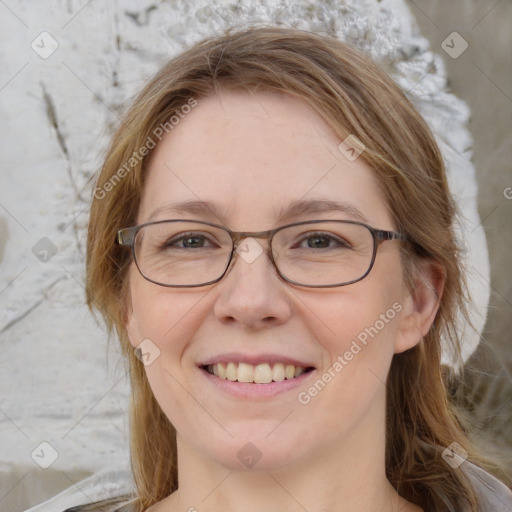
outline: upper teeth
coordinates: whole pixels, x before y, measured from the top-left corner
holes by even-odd
[[[269,383],[273,381],[282,381],[285,379],[291,379],[299,376],[305,371],[305,367],[296,367],[290,364],[286,365],[282,363],[276,363],[271,366],[269,363],[255,365],[244,363],[229,362],[228,364],[220,363],[206,366],[207,371],[222,379],[226,379],[231,381],[261,383]]]

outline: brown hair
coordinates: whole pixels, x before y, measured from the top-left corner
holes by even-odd
[[[114,326],[128,362],[132,388],[131,417],[131,458],[138,496],[138,510],[143,510],[164,498],[177,488],[176,432],[153,396],[142,364],[135,355],[125,330],[127,286],[127,270],[131,260],[129,252],[115,244],[117,230],[134,224],[140,203],[148,155],[140,156],[140,149],[156,138],[162,126],[169,132],[172,128],[171,117],[184,106],[214,93],[220,89],[282,91],[305,101],[321,115],[342,139],[353,133],[366,147],[364,156],[375,172],[397,228],[412,240],[413,244],[402,244],[404,268],[409,283],[415,263],[424,258],[434,259],[444,267],[446,281],[438,312],[430,331],[416,347],[394,356],[387,384],[386,468],[388,478],[400,495],[428,510],[444,510],[448,502],[457,505],[464,499],[472,512],[478,511],[476,495],[462,471],[451,469],[432,446],[445,447],[457,441],[470,455],[468,460],[482,464],[447,396],[441,365],[441,336],[445,337],[455,354],[461,354],[454,325],[458,309],[465,313],[466,294],[453,228],[456,210],[449,192],[441,154],[426,123],[392,79],[366,56],[333,38],[299,30],[273,27],[240,30],[204,40],[173,59],[155,75],[138,96],[114,136],[97,182],[91,209],[87,246],[87,299],[89,307],[96,307],[103,314],[110,332]]]

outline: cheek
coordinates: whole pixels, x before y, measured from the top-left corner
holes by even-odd
[[[177,382],[183,383],[186,378],[186,371],[191,369],[194,363],[191,357],[187,357],[187,349],[200,323],[200,319],[206,315],[204,297],[208,292],[173,291],[150,283],[137,275],[133,275],[130,288],[131,298],[131,312],[129,316],[127,327],[131,344],[136,347],[143,341],[142,347],[146,347],[151,354],[151,363],[146,365],[145,369],[151,386],[158,400],[159,389],[167,389],[167,399],[179,395],[179,386],[175,389]],[[176,394],[168,391],[175,390]]]
[[[352,360],[356,354],[358,360],[370,358],[389,352],[393,353],[393,343],[399,327],[400,313],[402,307],[400,294],[395,287],[372,287],[370,281],[368,286],[363,280],[359,290],[356,283],[353,289],[349,290],[332,300],[330,305],[325,305],[322,319],[326,327],[325,332],[329,334],[324,337],[323,344],[333,359],[340,355],[346,354],[346,359]]]
[[[330,325],[332,329],[323,329],[330,334],[318,338],[328,356],[324,367],[318,373],[316,380],[300,390],[297,395],[298,411],[303,419],[299,422],[302,428],[309,431],[312,436],[319,432],[326,443],[340,436],[345,436],[358,429],[375,428],[376,422],[380,421],[386,392],[386,379],[394,352],[393,348],[401,309],[400,302],[385,294],[376,294],[371,298],[365,294],[366,300],[358,299],[359,295],[355,291],[332,299],[332,307],[324,308],[331,310],[331,314],[322,316],[325,323]],[[372,418],[368,422],[364,418]],[[369,431],[370,436],[375,434]]]
[[[170,290],[150,283],[137,275],[133,275],[130,288],[131,296],[131,312],[129,316],[128,326],[130,341],[134,344],[133,338],[149,339],[159,348],[162,353],[179,352],[185,344],[186,338],[185,331],[189,331],[195,320],[197,322],[196,306],[199,304],[205,293],[191,293]]]
[[[384,385],[394,352],[394,345],[400,326],[402,307],[401,280],[388,278],[376,268],[374,273],[364,280],[333,295],[326,294],[318,303],[321,321],[316,320],[321,332],[317,339],[328,356],[319,376],[322,382],[317,387],[322,389],[323,383],[334,391],[324,395],[336,396],[337,403],[350,407],[363,407],[368,404],[377,391]],[[304,403],[315,394],[315,390],[305,390]],[[318,402],[330,399],[326,396]]]
[[[197,327],[198,312],[204,292],[194,294],[174,292],[156,286],[146,281],[140,283],[135,276],[131,289],[132,299],[132,310],[129,326],[130,341],[134,347],[144,340],[141,347],[145,348],[149,358],[144,364],[147,378],[154,396],[164,413],[179,431],[191,429],[181,411],[187,410],[192,415],[200,415],[202,411],[191,411],[195,406],[196,402],[190,400],[187,381],[194,362],[186,357],[189,341]]]

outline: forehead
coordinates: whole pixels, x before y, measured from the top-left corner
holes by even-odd
[[[287,94],[270,92],[222,91],[219,95],[213,95],[198,101],[198,105],[188,114],[162,140],[153,151],[150,163],[138,221],[145,222],[159,210],[159,218],[176,218],[166,206],[177,202],[194,201],[214,204],[222,222],[233,229],[265,229],[277,221],[276,216],[283,213],[292,202],[322,200],[344,203],[357,209],[371,223],[380,226],[389,225],[390,216],[374,172],[361,156],[352,162],[338,147],[342,140],[314,109],[304,101]]]

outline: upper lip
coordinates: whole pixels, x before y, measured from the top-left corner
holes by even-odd
[[[206,366],[221,363],[230,363],[228,362],[245,363],[255,365],[266,363],[274,364],[275,363],[280,363],[293,365],[297,367],[309,368],[314,366],[313,364],[283,355],[267,353],[265,354],[252,355],[237,353],[224,353],[210,357],[198,363],[198,366]]]

